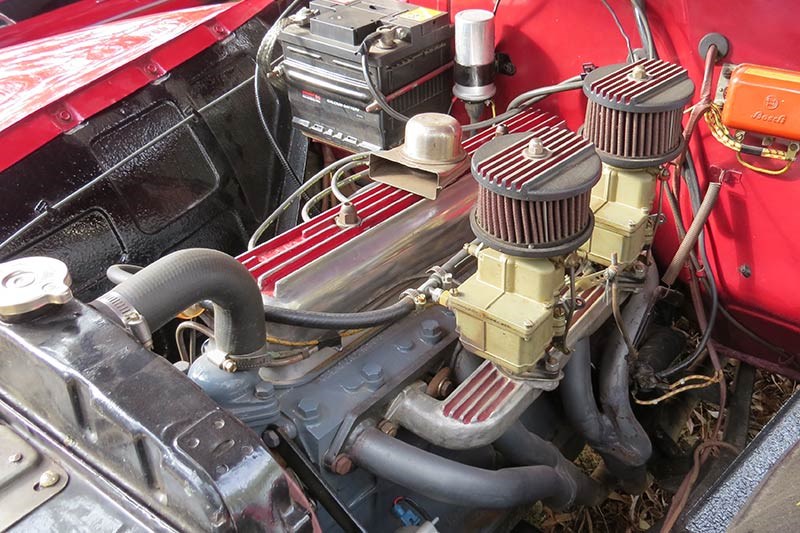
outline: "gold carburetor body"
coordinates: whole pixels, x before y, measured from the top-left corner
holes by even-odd
[[[626,169],[604,164],[600,180],[593,189],[591,199],[591,208],[595,216],[595,226],[590,240],[581,247],[591,261],[607,266],[611,264],[612,254],[616,253],[619,261],[623,263],[631,262],[640,254],[643,247],[651,242],[655,222],[650,215],[655,193],[657,176],[660,172],[659,168]]]
[[[693,94],[694,86],[686,70],[679,66],[658,59],[644,59],[631,64],[607,66],[593,70],[585,77],[583,89],[588,101],[583,135],[595,144],[603,165],[601,179],[592,191],[591,206],[595,216],[595,228],[591,238],[582,248],[590,260],[608,267],[615,252],[620,263],[629,263],[637,257],[644,246],[650,243],[656,223],[650,216],[661,165],[675,158],[684,146],[681,121],[684,107]]]
[[[492,249],[470,245],[470,253],[476,256],[478,268],[476,273],[462,284],[455,294],[445,292],[440,302],[454,310],[462,342],[468,350],[515,373],[531,371],[553,339],[555,302],[564,286],[565,276],[563,261],[547,259],[515,257]]]
[[[472,174],[480,185],[477,205],[471,216],[472,228],[481,244],[469,244],[468,251],[477,258],[477,272],[452,292],[444,292],[439,301],[454,311],[462,343],[470,351],[493,362],[512,374],[524,374],[534,371],[554,338],[565,333],[565,311],[559,300],[565,286],[565,258],[587,240],[591,234],[593,217],[590,208],[591,189],[599,177],[601,165],[591,143],[563,127],[543,127],[529,133],[500,135],[480,148],[472,157]]]

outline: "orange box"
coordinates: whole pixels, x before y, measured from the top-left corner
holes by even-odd
[[[741,64],[733,70],[726,92],[721,121],[730,129],[734,129],[792,140],[800,140],[800,73],[787,70],[748,64]]]

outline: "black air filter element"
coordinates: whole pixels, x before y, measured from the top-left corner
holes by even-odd
[[[694,86],[686,70],[679,66],[660,60],[641,60],[631,64],[602,67],[589,73],[585,78],[583,88],[588,100],[583,135],[595,144],[601,159],[608,164],[624,168],[640,168],[660,165],[672,159],[680,152],[683,142],[681,121],[683,109],[693,94]]]
[[[489,142],[476,151],[472,159],[472,174],[480,185],[477,205],[471,216],[472,229],[487,246],[512,255],[528,257],[552,257],[569,253],[575,250],[589,238],[593,227],[593,217],[590,207],[591,188],[599,179],[601,163],[591,143],[572,132],[558,127],[546,127],[527,133],[503,135]]]

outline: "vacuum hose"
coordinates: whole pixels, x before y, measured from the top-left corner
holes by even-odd
[[[320,312],[301,310],[296,310],[267,305],[263,306],[264,317],[267,322],[318,329],[339,330],[360,329],[378,326],[394,322],[409,315],[416,309],[416,305],[411,297],[406,296],[396,303],[385,308],[361,312],[349,313]]]
[[[111,291],[97,299],[106,309],[110,300],[121,300],[134,309],[143,317],[152,332],[157,330],[185,309],[202,300],[210,300],[214,305],[214,327],[216,347],[223,353],[242,356],[262,351],[266,341],[266,327],[263,317],[263,307],[260,291],[257,284],[246,268],[234,258],[222,252],[209,249],[186,249],[169,254],[123,280]]]

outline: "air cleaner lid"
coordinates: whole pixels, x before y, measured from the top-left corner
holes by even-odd
[[[601,162],[592,143],[573,132],[559,127],[547,127],[528,132],[502,135],[490,141],[476,151],[472,159],[472,174],[481,186],[501,196],[530,201],[545,201],[562,199],[580,195],[598,182],[601,170]]]
[[[678,109],[682,108],[692,97],[694,90],[694,84],[685,69],[678,65],[655,59],[643,59],[630,64],[620,64],[600,67],[587,74],[584,80],[583,89],[587,98],[605,107],[624,111],[648,113]]]

